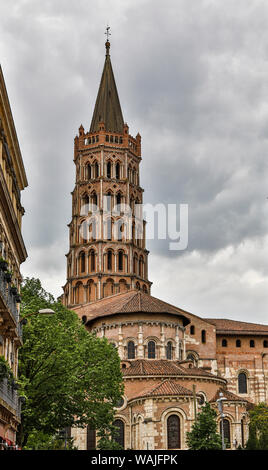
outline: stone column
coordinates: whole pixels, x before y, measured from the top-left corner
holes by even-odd
[[[141,323],[139,323],[138,328],[138,339],[137,356],[139,358],[144,358],[144,354],[143,337],[143,324]]]
[[[118,328],[118,353],[121,360],[125,359],[124,358],[124,351],[123,338],[122,329],[122,325],[120,324]]]
[[[161,323],[160,326],[160,343],[161,341],[160,348],[160,359],[164,359],[166,358],[165,349],[165,327],[163,323]]]

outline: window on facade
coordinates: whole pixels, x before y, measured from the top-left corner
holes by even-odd
[[[116,203],[117,205],[121,205],[122,197],[121,198],[121,193],[118,193],[116,196]]]
[[[91,178],[91,166],[92,165],[88,164],[86,166],[86,173],[85,175],[87,180],[90,180]]]
[[[114,438],[115,442],[117,442],[124,450],[125,444],[125,440],[124,433],[125,435],[124,428],[124,423],[122,420],[118,419],[113,422],[113,426],[117,428],[118,428],[116,434]]]
[[[112,195],[109,191],[106,195],[105,193],[104,199],[105,197],[104,205],[104,209],[109,212],[111,211],[112,205]]]
[[[95,254],[94,250],[90,250],[90,264],[91,272],[95,272]]]
[[[123,257],[124,255],[122,251],[119,251],[118,256],[118,270],[121,271],[123,270]]]
[[[154,359],[156,354],[156,348],[155,341],[149,341],[148,344],[148,358],[150,359]]]
[[[108,161],[106,169],[107,177],[107,178],[111,178],[111,170],[112,168],[111,163],[112,162]]]
[[[263,347],[266,348],[268,347],[268,341],[266,340],[264,340],[263,343]]]
[[[98,178],[99,176],[99,166],[97,162],[96,162],[94,166],[95,168],[95,178]]]
[[[107,268],[108,270],[112,270],[112,252],[110,249],[107,254]]]
[[[195,327],[196,326],[192,325],[190,327],[190,334],[193,335],[195,334]]]
[[[173,342],[169,341],[166,346],[166,359],[167,359],[171,360],[172,358],[172,343]]]
[[[254,340],[250,340],[250,347],[253,348],[255,347],[255,341]]]
[[[241,341],[242,340],[238,339],[236,341],[236,346],[237,348],[241,347]]]
[[[231,443],[230,434],[230,423],[228,419],[224,419],[223,422],[223,431],[224,439],[226,443],[226,447],[229,448],[230,448]],[[222,434],[222,427],[220,425],[221,432],[221,436]]]
[[[129,341],[127,345],[127,355],[128,359],[134,359],[135,357],[135,345],[133,341]]]
[[[227,343],[228,344],[226,339],[223,339],[222,342],[222,347],[227,347]]]
[[[206,343],[206,332],[207,331],[203,330],[201,332],[201,339],[202,343]]]
[[[80,254],[80,272],[83,273],[85,272],[85,254],[86,253],[82,252]]]
[[[238,391],[240,394],[244,394],[247,393],[247,377],[246,373],[242,372],[240,372],[238,376]]]
[[[116,179],[120,179],[120,165],[118,162],[116,165]]]
[[[92,195],[92,200],[93,208],[91,209],[96,210],[97,208],[97,195],[98,194],[94,193]]]
[[[170,415],[167,420],[167,448],[170,449],[180,449],[181,445],[180,444],[180,420],[179,416],[175,415]]]

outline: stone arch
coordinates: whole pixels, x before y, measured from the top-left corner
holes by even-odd
[[[108,278],[106,282],[104,284],[104,297],[110,296],[114,294],[114,280],[112,278]]]
[[[88,302],[92,302],[96,300],[97,299],[96,290],[96,284],[95,284],[93,279],[89,279],[86,286],[87,294],[87,300]]]
[[[82,304],[84,301],[84,287],[82,282],[80,281],[78,281],[75,285],[75,304]]]
[[[162,448],[167,449],[168,449],[168,441],[167,422],[170,416],[175,415],[177,415],[179,419],[180,431],[180,449],[184,449],[185,447],[185,423],[187,419],[187,417],[185,411],[180,408],[176,407],[169,407],[165,410],[164,410],[161,416],[162,430],[162,435],[164,447]]]

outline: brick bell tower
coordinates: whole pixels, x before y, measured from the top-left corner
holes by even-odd
[[[69,240],[70,248],[67,256],[67,281],[64,287],[63,303],[70,308],[122,292],[135,289],[150,293],[151,283],[148,279],[148,251],[145,246],[145,222],[139,205],[143,203],[143,191],[139,183],[139,167],[141,160],[141,137],[138,133],[135,139],[130,135],[128,125],[124,122],[110,58],[110,43],[107,39],[105,62],[90,128],[87,133],[81,124],[79,134],[74,140],[74,161],[76,168],[76,178],[75,187],[72,193],[72,220],[69,226]]]

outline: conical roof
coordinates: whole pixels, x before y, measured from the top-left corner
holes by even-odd
[[[102,75],[91,124],[90,128],[90,132],[97,132],[99,129],[99,123],[104,122],[106,131],[110,132],[123,133],[124,122],[114,76],[109,52],[110,44],[107,40],[106,45],[106,56]]]

